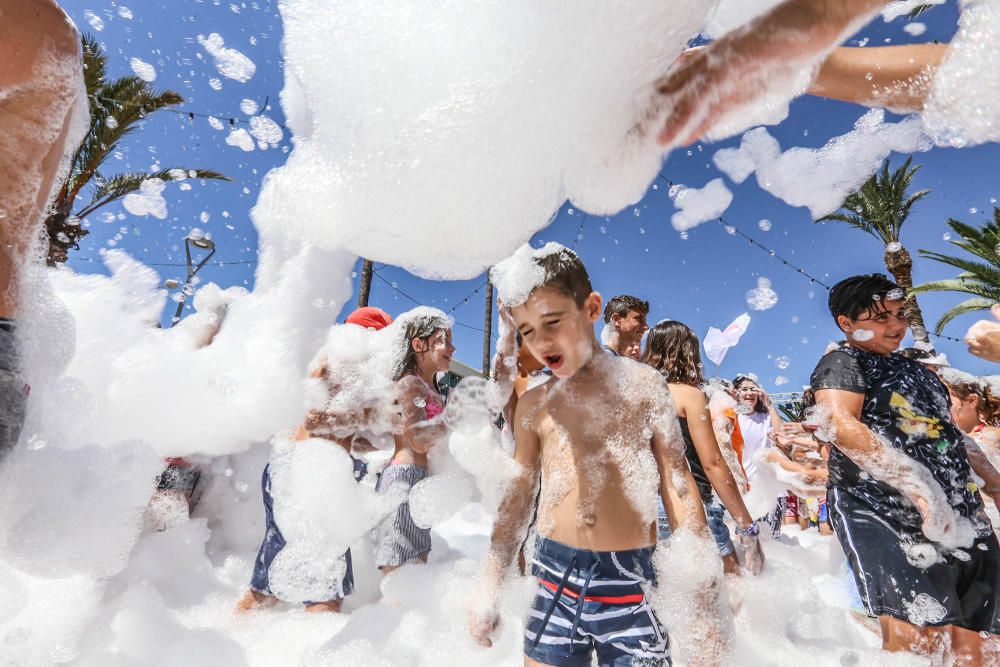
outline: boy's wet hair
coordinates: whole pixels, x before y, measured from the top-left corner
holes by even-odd
[[[660,371],[668,382],[688,385],[697,387],[704,383],[698,338],[692,330],[681,322],[665,320],[658,323],[649,331],[644,354],[641,360]]]
[[[875,273],[849,277],[837,283],[830,291],[828,301],[829,310],[835,321],[840,314],[851,320],[855,320],[863,313],[871,309],[884,310],[883,302],[886,300],[903,299],[905,295],[899,286],[883,274]]]
[[[634,296],[628,295],[618,295],[609,300],[605,308],[603,316],[605,323],[610,323],[612,315],[616,314],[623,318],[627,317],[629,311],[635,311],[647,316],[650,309],[650,302],[641,300]]]
[[[568,297],[573,299],[577,306],[582,308],[587,298],[593,291],[588,272],[578,255],[567,247],[534,260],[544,270],[544,280],[537,286],[555,290]]]

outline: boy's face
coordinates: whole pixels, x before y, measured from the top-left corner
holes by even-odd
[[[844,315],[837,316],[837,323],[847,336],[851,345],[876,354],[887,355],[898,349],[908,328],[903,300],[884,300],[876,302],[854,320]]]
[[[574,299],[546,286],[534,290],[524,303],[511,309],[512,315],[525,345],[534,357],[550,368],[557,378],[569,378],[589,361],[593,353],[595,339],[592,325],[601,317],[601,296],[593,291],[586,299],[582,307],[578,307]]]
[[[635,310],[629,310],[628,314],[624,317],[614,314],[610,317],[622,340],[628,346],[638,344],[641,340],[644,334],[648,331],[648,327],[645,314]]]

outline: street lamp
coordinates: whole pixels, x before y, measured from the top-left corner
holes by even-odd
[[[187,272],[187,277],[182,290],[178,296],[178,306],[171,323],[172,328],[180,319],[184,305],[190,293],[190,288],[192,280],[198,272],[208,261],[214,255],[216,248],[214,241],[200,234],[194,235],[190,234],[185,237],[185,245]],[[208,250],[207,255],[194,265],[192,258],[191,246],[201,250]]]

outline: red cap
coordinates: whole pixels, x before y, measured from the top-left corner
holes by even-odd
[[[347,323],[357,325],[368,329],[379,330],[392,323],[393,319],[389,314],[379,308],[367,306],[359,308],[350,314],[345,321]]]

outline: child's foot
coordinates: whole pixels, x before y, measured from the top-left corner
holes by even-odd
[[[269,606],[273,605],[276,599],[269,595],[250,589],[243,595],[237,603],[234,612],[239,614],[248,612],[263,606]]]
[[[340,613],[343,601],[341,598],[336,600],[332,600],[325,602],[309,604],[304,606],[305,612],[329,612]]]

